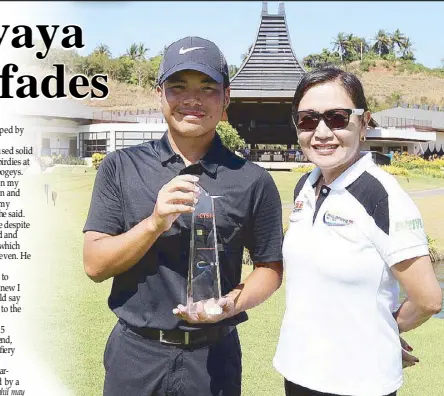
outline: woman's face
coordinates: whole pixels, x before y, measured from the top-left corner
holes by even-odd
[[[359,154],[360,136],[365,137],[365,128],[370,118],[370,113],[367,112],[359,116],[355,114],[350,115],[350,120],[348,125],[345,129],[331,130],[325,123],[322,118],[315,130],[309,131],[297,130],[299,143],[306,157],[313,163],[321,169],[330,170],[337,168],[346,168],[358,158]],[[315,86],[309,89],[302,98],[299,105],[298,111],[309,110],[313,110],[323,114],[326,110],[337,109],[355,109],[356,107],[339,81],[335,81]]]

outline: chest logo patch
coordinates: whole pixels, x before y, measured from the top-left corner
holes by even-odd
[[[295,201],[294,207],[293,209],[293,213],[301,211],[303,209],[304,203],[303,201]]]
[[[324,215],[323,217],[323,221],[325,225],[332,226],[345,226],[350,225],[354,223],[353,220],[347,219],[344,218],[338,215],[336,215],[327,211]]]

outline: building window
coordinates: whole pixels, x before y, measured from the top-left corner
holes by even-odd
[[[370,151],[373,151],[383,153],[383,147],[381,146],[370,146]]]
[[[394,153],[398,152],[399,153],[403,152],[401,150],[401,146],[391,146],[388,148],[389,152],[393,151]]]
[[[79,134],[79,141],[80,145],[81,157],[91,157],[95,153],[102,153],[106,154],[108,150],[109,144],[109,132],[85,132]]]
[[[151,140],[155,140],[160,138],[163,133],[159,136],[158,132],[157,134],[152,132],[146,131],[116,131],[116,149],[120,149],[144,143]]]

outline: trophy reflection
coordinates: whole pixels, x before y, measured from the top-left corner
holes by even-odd
[[[213,198],[200,186],[196,184],[199,188],[198,201],[194,206],[195,209],[192,215],[190,245],[190,256],[188,278],[187,303],[187,308],[190,313],[196,313],[200,304],[208,315],[213,315],[222,313],[222,309],[217,303],[221,296],[219,266],[215,215]]]

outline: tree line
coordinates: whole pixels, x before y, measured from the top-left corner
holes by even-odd
[[[148,56],[149,48],[143,43],[132,43],[123,54],[113,57],[109,46],[101,42],[91,53],[85,56],[81,56],[77,51],[58,48],[52,48],[45,59],[39,62],[39,66],[43,68],[51,68],[53,64],[60,63],[64,63],[67,73],[80,73],[90,76],[97,74],[108,74],[109,78],[119,82],[137,85],[143,87],[153,88],[155,85],[157,74],[165,48],[158,54],[152,57]],[[33,63],[31,57],[28,62]],[[38,42],[37,46],[42,44]]]
[[[343,65],[355,61],[363,61],[378,58],[389,60],[401,60],[414,62],[415,60],[413,45],[412,40],[398,29],[391,33],[384,30],[380,29],[371,40],[348,33],[341,32],[331,41],[332,46],[331,50],[324,48],[321,53],[308,55],[303,60],[303,65],[308,68],[316,68],[328,65]]]

